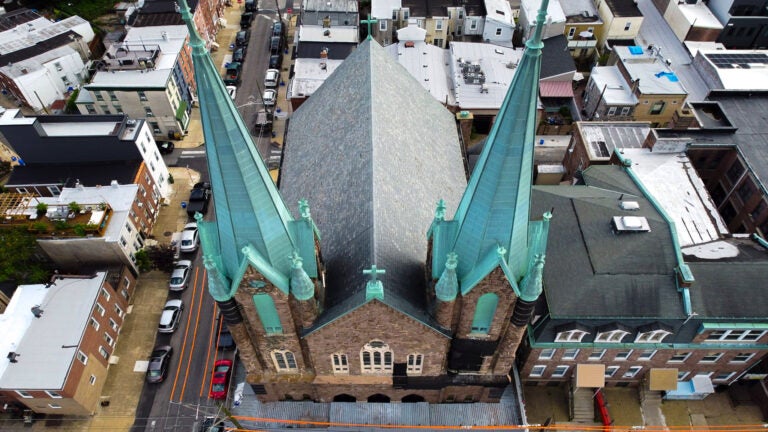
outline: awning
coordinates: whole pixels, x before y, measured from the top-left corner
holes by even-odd
[[[564,82],[562,81],[544,81],[540,83],[540,97],[565,98],[572,98],[574,95],[571,81]]]
[[[677,389],[678,369],[676,368],[652,368],[650,371],[649,390],[656,391],[664,391]]]
[[[577,364],[576,371],[576,388],[601,388],[605,386],[605,365],[601,364]]]

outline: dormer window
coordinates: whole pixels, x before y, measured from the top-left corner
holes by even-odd
[[[555,342],[580,342],[585,336],[589,334],[589,330],[582,325],[575,323],[569,323],[559,327],[555,329],[557,333],[555,338]]]
[[[636,343],[661,343],[663,339],[672,333],[672,328],[660,323],[655,323],[639,327],[638,334],[635,340]]]
[[[630,329],[616,323],[611,324],[599,327],[597,335],[595,338],[595,342],[600,342],[619,343],[630,333]]]

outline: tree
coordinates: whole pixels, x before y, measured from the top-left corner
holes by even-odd
[[[174,249],[168,245],[157,244],[157,245],[148,246],[135,254],[137,265],[141,273],[156,269],[162,271],[170,273],[173,269],[174,261]]]
[[[50,280],[51,272],[48,263],[40,259],[37,255],[38,248],[35,237],[22,228],[0,229],[0,281],[13,280],[20,284],[42,283]]]

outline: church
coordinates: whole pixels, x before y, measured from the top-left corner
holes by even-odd
[[[513,381],[515,356],[541,290],[551,212],[531,213],[533,150],[541,50],[541,25],[527,43],[510,88],[469,179],[454,115],[438,102],[372,38],[364,41],[290,118],[278,186],[274,183],[189,16],[188,8],[181,8],[188,24],[216,214],[208,221],[197,215],[209,291],[216,301],[234,337],[251,386],[261,401],[291,400],[381,402],[498,402],[505,387]],[[548,1],[544,0],[537,19],[544,23]]]

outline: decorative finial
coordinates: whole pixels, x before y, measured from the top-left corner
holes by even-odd
[[[497,247],[497,254],[499,257],[502,260],[506,258],[507,249],[503,246],[499,244]]]
[[[384,295],[383,289],[383,285],[381,281],[376,278],[380,274],[385,274],[385,270],[381,269],[377,269],[375,264],[371,266],[371,269],[364,269],[363,273],[371,276],[370,281],[366,285],[366,301],[374,299],[374,298],[382,300]]]
[[[372,19],[370,14],[368,14],[366,20],[359,21],[363,24],[367,24],[368,34],[367,38],[368,40],[372,39],[372,33],[371,24],[377,23],[379,21],[375,19]]]
[[[435,287],[435,294],[439,301],[449,302],[455,300],[458,293],[458,280],[455,270],[457,266],[458,253],[453,252],[448,253],[444,271],[443,272]]]
[[[292,260],[292,267],[290,285],[291,293],[299,300],[308,300],[314,297],[314,284],[302,267],[303,260],[295,249],[289,258]]]
[[[303,268],[303,260],[300,256],[297,251],[294,250],[290,256],[289,255],[289,259],[291,259],[292,267],[294,269],[299,269]]]
[[[371,279],[370,282],[378,282],[377,276],[380,274],[384,274],[387,272],[383,269],[378,269],[376,265],[372,265],[370,269],[364,269],[362,274],[371,275]]]
[[[441,198],[437,203],[437,205],[435,211],[435,220],[441,221],[445,219],[445,215],[446,211],[445,201]]]
[[[545,254],[537,254],[534,258],[534,263],[522,283],[522,287],[520,297],[523,300],[527,302],[534,302],[540,295],[543,288],[542,282],[543,274],[543,269],[545,261]]]
[[[298,201],[299,207],[299,211],[302,218],[307,219],[311,219],[311,216],[310,207],[307,200],[302,198]]]
[[[533,36],[525,43],[526,47],[530,49],[535,49],[539,50],[543,48],[544,44],[543,45],[542,38],[543,28],[546,24],[546,18],[549,0],[542,0],[542,2],[536,18],[536,25]]]
[[[181,3],[174,5],[178,8],[182,18],[187,26],[189,34],[189,44],[195,53],[206,53],[205,44],[198,33],[191,13],[186,0],[177,0]]]

